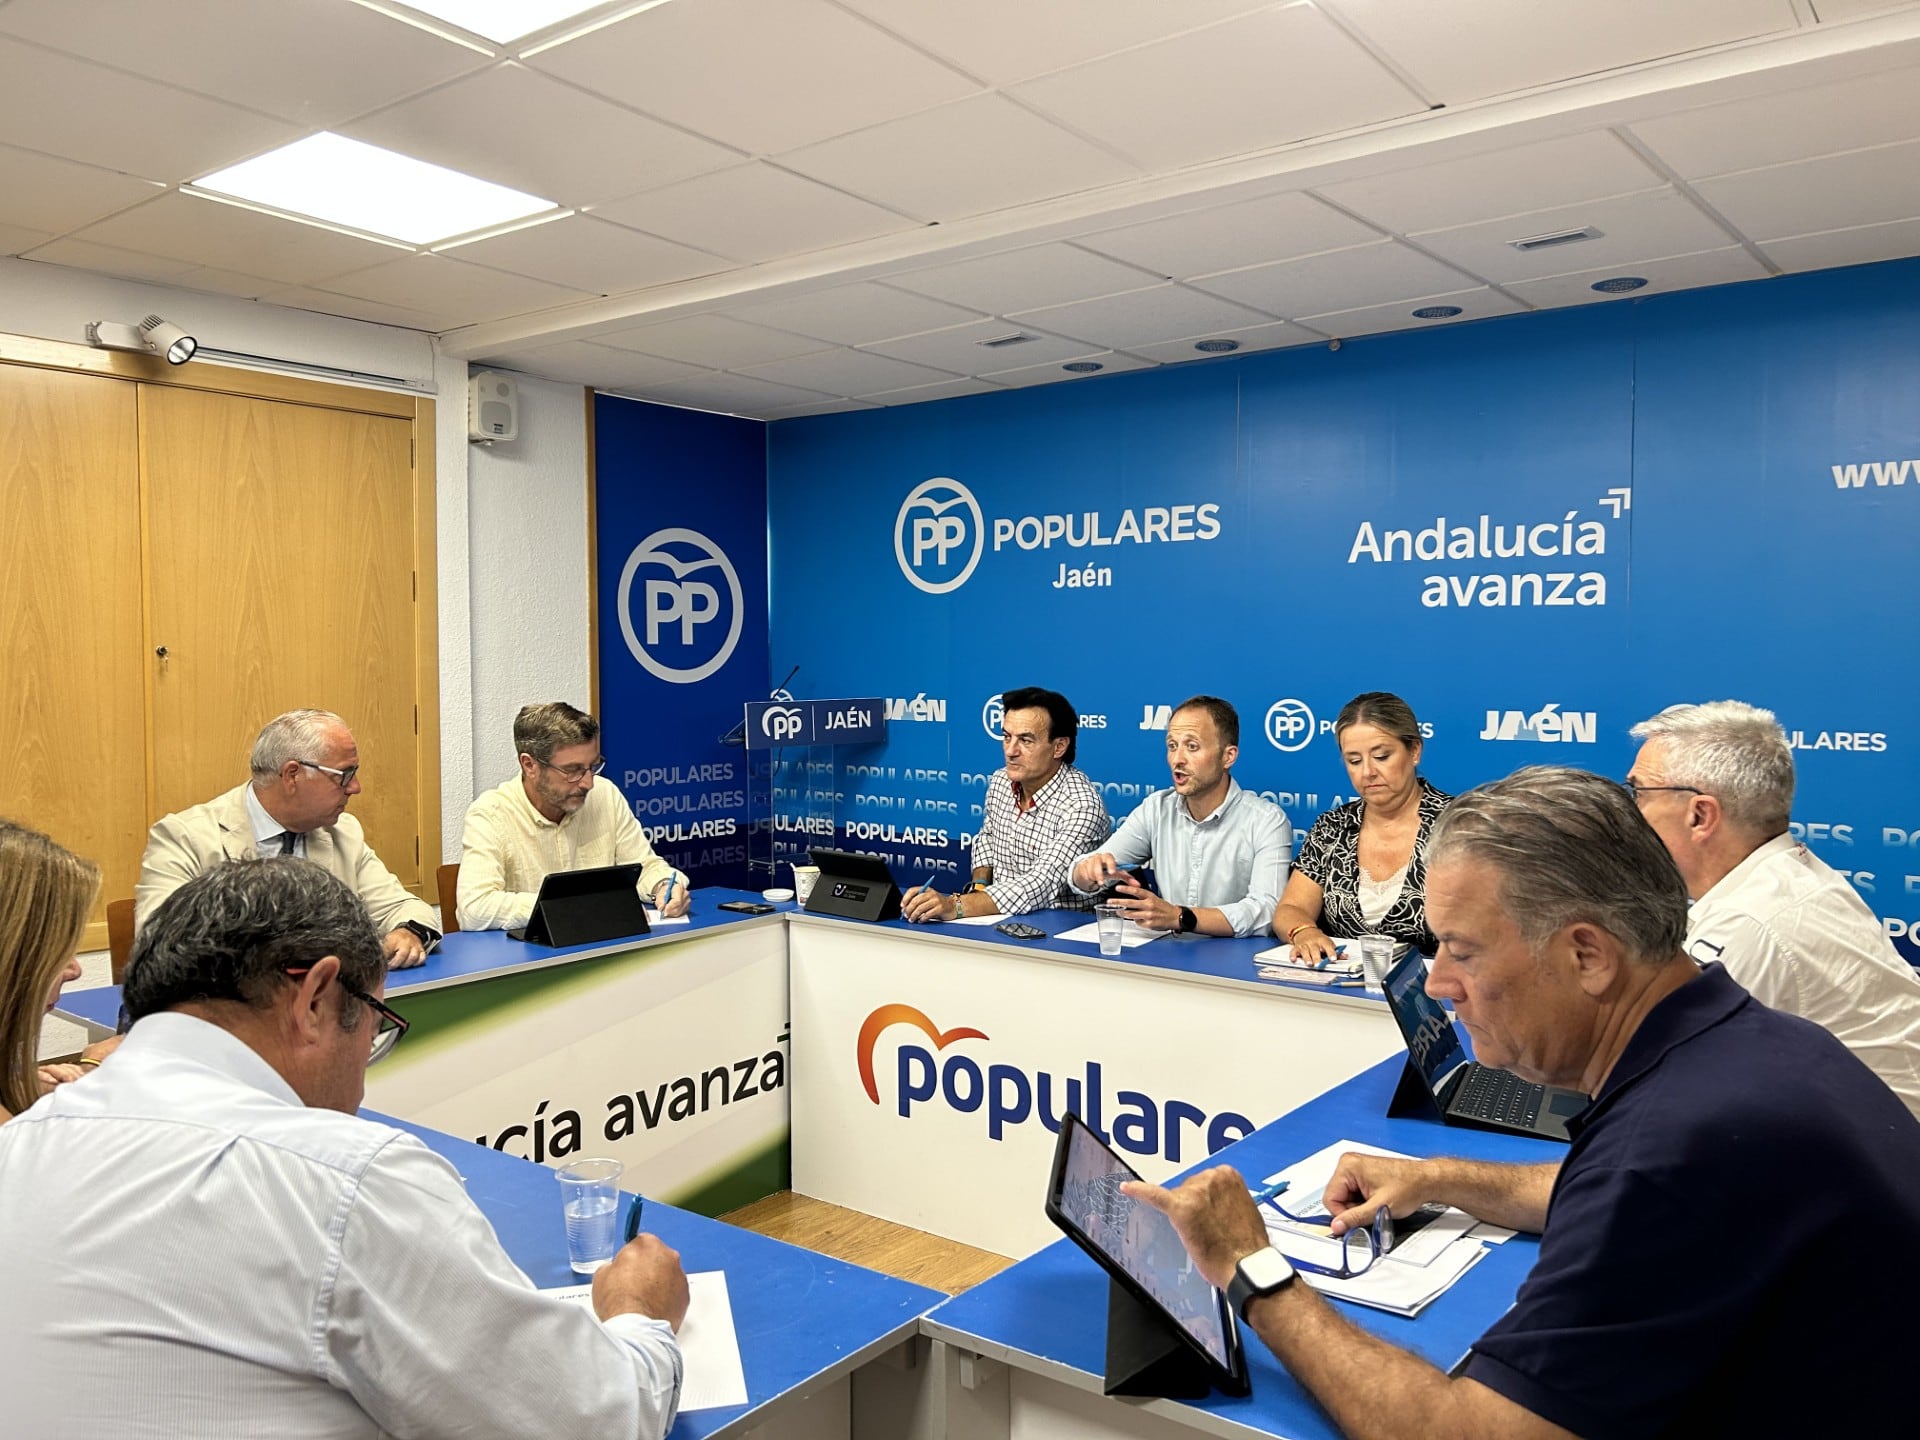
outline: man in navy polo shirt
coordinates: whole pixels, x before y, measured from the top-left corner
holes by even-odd
[[[1683,950],[1686,888],[1666,849],[1622,787],[1582,771],[1537,767],[1462,795],[1436,825],[1429,845],[1428,917],[1439,942],[1427,989],[1453,1004],[1483,1062],[1593,1095],[1563,1161],[1533,1166],[1346,1155],[1325,1195],[1339,1231],[1436,1201],[1542,1236],[1539,1258],[1512,1309],[1481,1337],[1456,1378],[1354,1327],[1294,1276],[1268,1238],[1241,1176],[1221,1166],[1172,1189],[1129,1187],[1170,1215],[1204,1275],[1229,1291],[1243,1318],[1347,1432],[1492,1437],[1826,1434],[1879,1431],[1912,1409],[1911,1382],[1897,1364],[1837,1364],[1834,1336],[1901,1336],[1920,1288],[1920,1124],[1870,1070],[1820,1026],[1760,1006],[1716,963],[1699,971]]]

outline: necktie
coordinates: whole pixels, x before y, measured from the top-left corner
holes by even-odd
[[[280,838],[280,856],[288,856],[294,853],[297,836],[295,832],[285,831]]]

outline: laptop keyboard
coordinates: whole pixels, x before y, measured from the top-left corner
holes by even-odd
[[[1472,1119],[1529,1128],[1535,1124],[1544,1091],[1542,1087],[1509,1072],[1475,1064],[1469,1070],[1449,1109],[1454,1113]]]

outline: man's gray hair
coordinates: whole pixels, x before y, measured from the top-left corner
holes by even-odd
[[[341,979],[354,988],[371,994],[387,968],[380,937],[365,907],[351,889],[320,866],[292,857],[222,862],[186,882],[157,908],[138,934],[128,964],[122,998],[134,1020],[193,1001],[229,1001],[266,1009],[288,969],[310,966],[329,955],[339,958]],[[359,1023],[360,1004],[351,1000],[341,1006],[341,1023],[349,1030]]]
[[[1699,704],[1677,704],[1632,727],[1630,734],[1637,739],[1662,741],[1666,782],[1695,787],[1716,798],[1730,822],[1770,838],[1787,829],[1795,787],[1794,763],[1784,732],[1772,712],[1733,699]]]
[[[526,754],[543,763],[550,763],[555,751],[575,745],[597,741],[600,733],[599,724],[593,716],[565,702],[549,702],[524,706],[516,716],[513,729],[516,754]]]
[[[340,716],[324,710],[308,708],[290,711],[275,718],[264,727],[257,738],[250,755],[250,769],[254,779],[265,779],[276,775],[289,760],[312,764],[324,749],[332,727],[347,728]]]
[[[1427,850],[1427,869],[1462,861],[1491,865],[1498,874],[1503,906],[1536,952],[1555,933],[1572,922],[1590,922],[1616,937],[1637,961],[1661,965],[1678,955],[1686,930],[1688,891],[1673,859],[1624,786],[1598,775],[1568,768],[1535,766],[1466,792],[1452,801],[1433,825]]]

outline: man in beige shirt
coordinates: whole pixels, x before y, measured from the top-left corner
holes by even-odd
[[[251,781],[202,804],[164,817],[151,828],[135,893],[136,927],[143,927],[155,908],[185,882],[224,860],[294,855],[319,865],[348,885],[369,911],[380,933],[390,969],[421,965],[427,950],[440,939],[439,917],[428,903],[409,892],[368,847],[358,821],[345,813],[350,798],[360,792],[358,751],[353,735],[339,715],[313,708],[288,712],[267,723],[256,740],[250,759]]]
[[[456,909],[462,930],[515,928],[528,923],[543,879],[550,873],[637,862],[642,865],[638,887],[668,919],[688,913],[688,878],[658,856],[617,787],[594,783],[606,764],[598,746],[600,727],[593,716],[560,701],[523,707],[513,723],[520,774],[475,799],[466,814]]]

